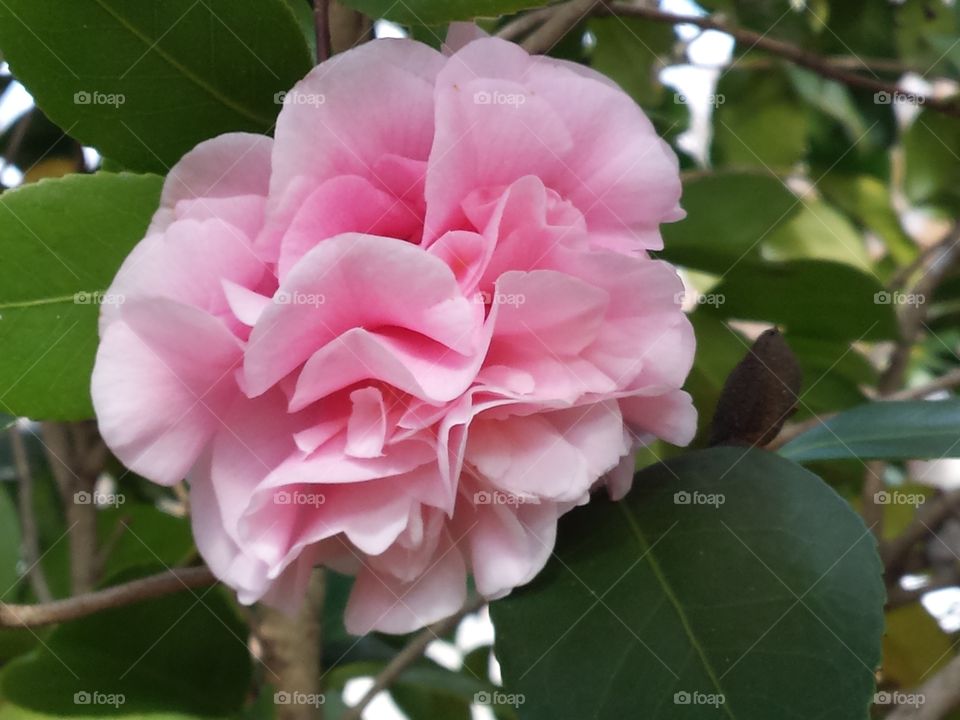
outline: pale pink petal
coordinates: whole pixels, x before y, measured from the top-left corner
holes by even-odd
[[[238,342],[222,323],[200,310],[165,299],[135,302],[124,306],[121,320],[110,325],[102,337],[92,378],[92,395],[101,433],[110,448],[127,467],[159,483],[170,485],[182,479],[220,424],[219,416],[238,393],[232,374],[243,357]]]

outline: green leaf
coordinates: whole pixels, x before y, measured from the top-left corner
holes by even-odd
[[[772,233],[765,244],[765,257],[773,260],[816,259],[845,263],[864,271],[870,272],[871,265],[862,236],[846,217],[829,204],[819,200],[805,201],[799,212],[783,227]]]
[[[539,7],[549,4],[550,0],[405,0],[399,3],[392,0],[342,0],[344,4],[368,15],[374,18],[385,18],[399,23],[423,25],[435,25],[458,20],[469,20],[480,17],[493,17],[514,13],[525,9]]]
[[[659,59],[667,55],[674,45],[675,37],[672,26],[660,25],[632,18],[592,18],[588,24],[589,31],[593,33],[596,45],[591,58],[591,65],[615,81],[641,105],[654,104],[664,91],[657,77]]]
[[[40,419],[80,419],[93,416],[88,387],[97,343],[98,302],[112,300],[103,295],[121,262],[143,235],[157,205],[162,181],[158,176],[100,173],[35,183],[0,195],[0,348],[0,411]]]
[[[732,269],[710,293],[723,298],[723,302],[712,306],[703,306],[702,311],[716,314],[720,317],[762,321],[783,324],[790,333],[812,337],[873,340],[894,338],[897,331],[893,305],[877,279],[845,264],[808,260],[797,260],[778,264],[742,262]]]
[[[797,198],[774,176],[755,173],[721,172],[694,177],[684,183],[682,203],[687,213],[685,220],[663,226],[664,246],[663,257],[684,266],[709,272],[723,273],[745,257],[758,257],[761,243],[779,227],[788,221],[801,206]]]
[[[250,659],[246,644],[247,630],[234,614],[221,589],[215,588],[190,591],[110,610],[57,627],[38,650],[12,661],[0,674],[0,691],[7,702],[30,711],[57,717],[89,716],[92,710],[100,717],[126,716],[151,713],[182,713],[188,715],[222,716],[240,710],[247,694],[251,675]],[[100,703],[96,706],[74,703],[75,693],[122,695],[125,700],[117,708]]]
[[[759,166],[775,170],[787,170],[802,158],[806,151],[809,114],[785,72],[776,68],[760,70],[737,69],[723,73],[718,83],[716,93],[718,104],[713,115],[713,138],[711,151],[714,164],[732,166]]]
[[[311,68],[311,56],[291,8],[282,0],[260,0],[253,2],[166,0],[161,3],[145,3],[128,0],[74,0],[66,4],[49,0],[6,0],[0,4],[0,44],[15,76],[27,87],[45,113],[70,134],[130,169],[163,172],[200,141],[230,131],[269,132],[280,108],[274,95],[289,88]]]
[[[773,718],[865,718],[874,690],[874,671],[880,659],[884,591],[874,539],[851,508],[816,476],[770,452],[720,447],[686,455],[638,473],[633,492],[619,504],[597,498],[562,519],[555,556],[534,582],[490,607],[497,632],[496,649],[508,691],[523,694],[522,716],[530,720],[725,718],[732,720],[769,720]],[[688,504],[677,504],[677,498],[699,498]]]
[[[911,203],[936,205],[951,211],[960,209],[960,123],[955,119],[925,109],[917,117],[902,139],[905,162],[904,189]]]
[[[960,457],[960,398],[938,401],[893,401],[869,403],[841,413],[796,438],[781,449],[781,454],[797,462],[851,458],[870,459],[934,459],[944,457]]]

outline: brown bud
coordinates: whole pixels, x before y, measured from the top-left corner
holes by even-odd
[[[802,374],[797,359],[778,330],[774,328],[761,334],[742,361],[734,368],[725,383],[712,423],[709,445],[732,445],[765,446],[777,436],[788,417],[795,412],[802,381]]]

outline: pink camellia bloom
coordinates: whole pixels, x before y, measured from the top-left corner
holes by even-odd
[[[195,542],[214,573],[237,591],[240,599],[295,609],[314,565],[357,575],[345,618],[350,631],[407,632],[455,612],[465,600],[467,572],[482,595],[493,599],[534,578],[552,551],[558,518],[605,481],[616,498],[629,490],[635,448],[655,437],[685,445],[695,433],[695,410],[681,386],[691,366],[695,339],[677,300],[683,286],[672,267],[646,254],[661,247],[659,224],[682,218],[677,160],[635,103],[606,78],[576,64],[534,56],[500,39],[478,38],[444,54],[408,40],[376,40],[322,63],[286,95],[274,138],[234,133],[203,142],[172,169],[148,235],[123,264],[110,291],[126,302],[104,308],[92,391],[103,437],[126,466],[163,485],[189,479]]]

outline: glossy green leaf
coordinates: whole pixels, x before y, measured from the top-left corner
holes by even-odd
[[[0,45],[16,77],[27,87],[46,114],[70,134],[130,169],[163,172],[200,141],[230,131],[269,132],[280,108],[274,94],[287,90],[311,68],[311,55],[290,6],[283,0],[258,0],[254,2],[171,0],[155,3],[132,0],[74,0],[65,4],[50,0],[6,0],[0,4]]]
[[[97,319],[100,303],[119,301],[104,294],[121,262],[143,235],[158,202],[161,180],[158,176],[98,173],[36,183],[0,195],[0,348],[0,411],[41,419],[79,419],[93,416],[88,387],[97,343]]]
[[[848,264],[868,273],[872,270],[863,237],[847,218],[834,207],[820,200],[805,201],[792,220],[769,236],[764,247],[764,257],[775,261],[809,259],[825,260]]]
[[[815,475],[773,454],[758,450],[723,448],[689,454],[640,472],[630,495],[617,505],[598,498],[561,520],[555,557],[531,584],[491,606],[497,632],[496,649],[508,692],[523,694],[522,717],[532,720],[726,718],[730,720],[769,720],[773,718],[866,718],[874,687],[874,670],[880,659],[884,590],[873,537],[850,507]]]
[[[835,339],[872,340],[893,338],[896,334],[896,323],[892,296],[884,291],[877,278],[859,271],[845,264],[808,260],[800,260],[776,264],[741,262],[726,275],[710,293],[723,298],[723,303],[703,306],[703,310],[727,318],[764,321],[783,325],[789,332],[802,335]]]
[[[400,23],[422,25],[435,25],[456,20],[467,20],[483,17],[492,17],[514,13],[525,9],[548,5],[550,0],[405,0],[398,2],[391,0],[343,0],[343,4],[353,8],[375,18],[386,18]]]
[[[916,204],[930,204],[952,211],[960,209],[960,149],[960,122],[953,118],[929,111],[924,111],[917,116],[903,138],[903,148],[905,163],[904,188],[910,201]]]
[[[758,173],[720,172],[692,177],[684,183],[682,203],[687,215],[685,220],[662,226],[665,249],[662,257],[685,266],[709,272],[724,273],[744,258],[759,256],[761,244],[803,207],[796,196],[776,177]]]
[[[591,59],[592,66],[615,81],[639,103],[645,105],[654,103],[664,92],[658,78],[658,60],[669,53],[676,41],[672,27],[665,25],[659,25],[635,19],[610,17],[591,19],[588,25],[596,44]],[[675,93],[673,101],[683,101],[683,96]]]
[[[152,713],[181,713],[187,715],[222,716],[239,710],[247,696],[251,670],[246,628],[239,622],[219,587],[190,591],[106,611],[58,627],[37,650],[8,664],[0,675],[0,692],[8,703],[33,712],[56,717],[89,716],[93,711],[99,718]],[[93,702],[94,697],[122,696],[122,703]]]
[[[713,117],[712,159],[716,165],[735,166],[755,166],[780,171],[789,169],[804,156],[807,146],[806,138],[809,125],[809,113],[793,87],[785,72],[767,69],[761,70],[736,69],[723,73],[715,90],[717,103]]]
[[[859,406],[829,419],[793,440],[781,449],[781,454],[798,462],[856,457],[862,459],[935,459],[943,457],[960,457],[960,398],[940,401],[899,401],[877,402]]]

